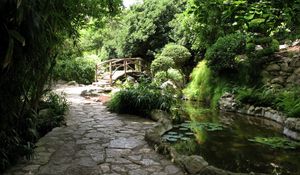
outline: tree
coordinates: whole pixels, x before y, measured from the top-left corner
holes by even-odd
[[[215,43],[218,38],[229,34],[238,32],[247,33],[254,36],[258,34],[264,36],[272,36],[281,39],[286,38],[287,35],[292,35],[299,34],[300,18],[299,19],[300,9],[300,1],[298,0],[281,1],[271,0],[262,1],[256,0],[239,0],[235,1],[221,0],[214,0],[210,1],[200,0],[188,0],[188,7],[186,11],[186,15],[192,17],[188,20],[193,20],[189,29],[192,32],[198,34],[194,41],[194,48],[202,49],[206,49],[210,46]]]
[[[117,12],[121,4],[121,0],[112,1],[92,0],[88,1],[84,0],[32,0],[28,1],[10,0],[2,0],[0,3],[0,34],[1,38],[0,43],[0,107],[1,116],[0,121],[0,172],[16,159],[19,155],[28,155],[33,149],[32,143],[37,139],[36,130],[36,119],[35,115],[38,111],[40,98],[44,92],[44,87],[48,80],[56,60],[56,57],[62,48],[62,44],[67,37],[77,38],[78,34],[77,30],[86,24],[87,20],[92,17],[101,19],[103,16]]]

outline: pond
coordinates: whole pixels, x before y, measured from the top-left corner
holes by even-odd
[[[189,120],[174,126],[174,128],[163,136],[164,140],[171,143],[180,153],[188,155],[201,155],[209,164],[219,168],[235,172],[239,172],[248,173],[252,172],[263,173],[278,175],[300,175],[300,143],[285,138],[281,133],[283,128],[278,124],[274,122],[252,116],[239,115],[235,114],[215,114],[209,111],[199,108],[199,105],[193,105],[190,103],[186,103],[183,108],[182,116]]]

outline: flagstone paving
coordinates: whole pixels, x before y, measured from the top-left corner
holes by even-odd
[[[5,175],[183,175],[182,170],[175,165],[169,160],[155,152],[152,148],[150,148],[144,140],[144,135],[146,130],[156,125],[156,123],[149,120],[134,116],[113,114],[107,111],[106,107],[96,102],[86,100],[79,95],[83,87],[64,88],[63,90],[67,93],[67,100],[71,103],[69,113],[67,116],[67,126],[56,128],[38,141],[33,160],[21,162],[8,171]]]

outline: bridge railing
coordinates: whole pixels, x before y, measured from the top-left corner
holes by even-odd
[[[143,63],[143,59],[139,58],[124,58],[120,59],[112,59],[105,61],[102,62],[96,65],[95,78],[96,83],[101,76],[102,74],[102,78],[105,74],[109,74],[109,82],[111,86],[114,80],[113,77],[117,71],[123,71],[125,76],[130,72],[140,72],[144,71],[144,67],[145,67]]]

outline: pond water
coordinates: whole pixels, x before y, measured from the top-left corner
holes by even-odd
[[[300,143],[289,140],[282,135],[282,127],[277,123],[252,116],[245,116],[234,114],[213,114],[202,109],[194,105],[188,103],[183,106],[184,111],[181,115],[190,120],[177,125],[162,138],[173,144],[176,149],[183,154],[192,155],[201,155],[210,164],[222,169],[229,170],[235,172],[242,172],[246,173],[253,172],[280,175],[300,175]],[[252,141],[252,139],[261,137],[264,138],[277,138],[287,140],[288,144],[284,144],[290,149],[279,148],[271,144],[272,146]]]

